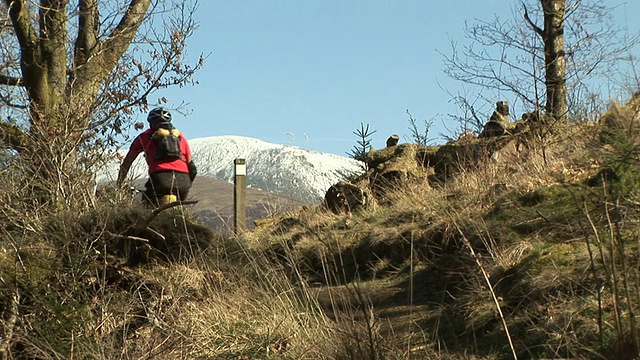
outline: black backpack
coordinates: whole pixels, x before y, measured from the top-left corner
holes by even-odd
[[[152,140],[156,142],[157,148],[155,159],[161,161],[171,161],[181,159],[182,155],[180,149],[180,132],[176,129],[167,129],[161,128],[152,133]]]

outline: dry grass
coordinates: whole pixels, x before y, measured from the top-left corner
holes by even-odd
[[[88,356],[92,358],[365,359],[624,358],[638,350],[635,320],[640,289],[637,284],[638,222],[637,162],[627,161],[626,155],[636,156],[637,144],[617,135],[635,127],[621,120],[636,121],[635,111],[617,108],[608,126],[607,144],[601,142],[602,127],[583,124],[568,125],[530,143],[526,151],[505,150],[485,162],[464,165],[445,183],[429,184],[425,179],[400,182],[385,191],[379,206],[339,216],[314,205],[261,222],[257,229],[239,236],[201,231],[188,213],[169,213],[163,220],[172,226],[153,224],[167,236],[173,232],[198,244],[206,238],[209,248],[190,248],[189,256],[130,268],[104,250],[110,237],[145,216],[142,211],[113,204],[76,213],[39,214],[26,220],[14,214],[23,210],[3,203],[2,214],[12,217],[0,233],[6,241],[0,244],[0,305],[3,315],[3,334],[10,334],[10,340],[0,345],[5,356],[51,359]]]
[[[337,352],[335,344],[335,328],[322,313],[304,288],[300,288],[283,270],[268,262],[265,254],[248,251],[242,240],[228,233],[221,233],[207,240],[213,242],[207,251],[190,255],[185,261],[170,263],[160,262],[134,268],[123,266],[122,261],[104,252],[106,244],[118,228],[123,229],[143,217],[143,213],[132,216],[137,210],[108,208],[72,217],[63,214],[41,218],[45,232],[38,243],[19,233],[5,231],[11,241],[3,243],[0,259],[0,304],[6,317],[2,327],[3,334],[12,336],[1,350],[8,357],[68,358],[89,356],[100,359],[128,358],[182,359],[187,358],[289,358],[294,359],[330,357]],[[175,224],[174,231],[200,235],[205,234],[194,230],[187,213],[166,214]],[[17,308],[16,320],[8,321],[12,308]],[[169,236],[167,228],[163,227],[165,236]]]
[[[608,149],[599,142],[600,127],[589,124],[572,124],[556,129],[521,152],[505,151],[488,161],[469,167],[461,166],[455,176],[440,186],[431,186],[423,180],[400,183],[385,192],[382,207],[341,215],[326,215],[314,225],[324,228],[319,238],[310,235],[308,219],[293,228],[280,228],[276,236],[291,252],[287,259],[305,269],[304,264],[323,264],[324,277],[340,279],[332,291],[337,292],[356,284],[363,290],[361,300],[339,298],[325,307],[333,310],[337,307],[345,318],[351,318],[365,328],[389,320],[387,331],[377,326],[367,339],[375,338],[378,344],[391,341],[384,346],[386,355],[378,354],[369,358],[392,358],[391,353],[407,359],[413,352],[401,349],[406,339],[425,338],[416,348],[427,349],[430,358],[457,358],[455,348],[462,348],[480,358],[502,357],[514,351],[518,358],[545,357],[606,357],[606,352],[623,353],[633,336],[624,330],[616,335],[616,321],[621,329],[629,329],[629,318],[614,319],[613,303],[632,310],[637,302],[634,292],[621,293],[621,284],[603,287],[600,292],[594,288],[610,272],[600,260],[585,211],[586,206],[598,229],[608,235],[612,226],[603,216],[603,190],[587,185],[605,165],[602,152]],[[638,232],[629,231],[623,240],[627,246],[623,256],[633,260]],[[624,222],[631,227],[638,222],[633,203],[638,194],[631,192]],[[386,315],[408,305],[413,317],[394,316],[391,321]],[[252,236],[270,238],[277,233],[259,230]],[[396,287],[401,290],[382,299],[376,296]],[[476,257],[468,255],[463,238],[474,248]],[[372,322],[356,309],[369,308]],[[634,278],[634,269],[627,269],[624,276]],[[422,336],[408,336],[408,328]],[[500,310],[504,314],[505,327],[500,321]],[[617,345],[611,338],[625,338]],[[601,251],[608,252],[607,245],[602,245]],[[358,276],[345,276],[354,271]]]

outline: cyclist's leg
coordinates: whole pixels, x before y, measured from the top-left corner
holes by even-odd
[[[174,181],[173,175],[173,171],[162,171],[150,175],[150,184],[151,186],[149,191],[151,196],[150,198],[153,200],[155,205],[159,205],[164,196],[172,194],[172,188]]]
[[[155,206],[159,205],[156,197],[155,190],[154,181],[153,183],[152,178],[152,174],[145,184],[145,190],[142,194],[142,203],[148,205]]]
[[[189,174],[185,173],[176,172],[174,178],[174,184],[173,188],[174,194],[177,194],[179,200],[184,201],[188,196],[189,191],[191,187],[192,183],[190,179]]]

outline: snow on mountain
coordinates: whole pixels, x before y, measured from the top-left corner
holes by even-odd
[[[189,140],[193,157],[198,169],[198,176],[206,176],[221,180],[232,182],[235,175],[234,160],[238,158],[246,158],[247,170],[247,186],[292,197],[306,203],[316,203],[322,199],[329,187],[349,175],[362,172],[362,163],[353,159],[332,154],[313,151],[293,146],[270,143],[258,139],[239,136],[216,136]],[[142,155],[132,165],[129,175],[134,178],[146,178],[147,168]],[[118,163],[109,168],[109,178],[117,176]]]

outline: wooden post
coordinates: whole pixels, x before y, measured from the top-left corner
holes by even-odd
[[[234,229],[236,234],[243,232],[246,228],[246,160],[244,159],[238,158],[234,160],[235,169],[234,186]]]

